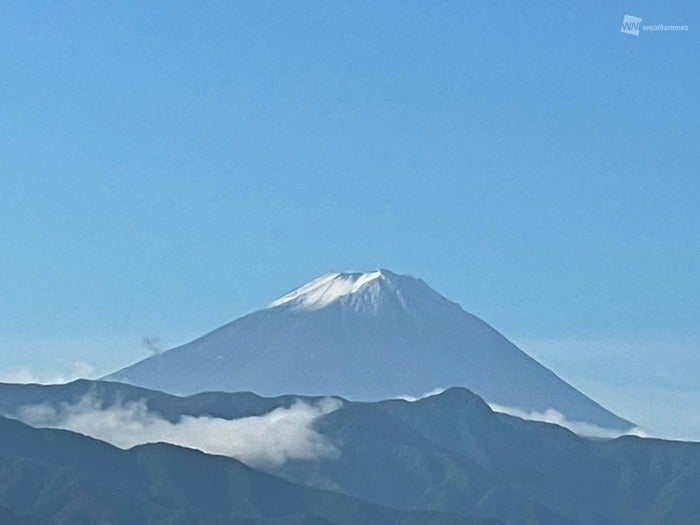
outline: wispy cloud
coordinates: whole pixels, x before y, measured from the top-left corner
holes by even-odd
[[[697,372],[700,368],[700,338],[692,334],[680,334],[661,338],[653,336],[633,336],[538,338],[516,337],[515,341],[521,348],[554,371],[565,380],[615,413],[637,424],[656,437],[700,441],[700,419],[696,417],[700,406],[700,390],[697,379]]]
[[[517,408],[507,407],[493,403],[488,404],[494,411],[518,417],[522,419],[544,422],[561,426],[567,428],[573,432],[584,437],[607,438],[614,438],[624,435],[635,435],[641,437],[649,437],[645,431],[637,427],[632,428],[627,431],[623,432],[613,429],[602,427],[586,422],[569,420],[560,412],[554,409],[548,409],[542,412],[538,411],[525,411]]]
[[[77,361],[67,366],[62,370],[49,372],[36,370],[26,367],[15,368],[0,374],[0,382],[7,383],[16,383],[27,384],[31,383],[46,384],[60,384],[69,382],[79,378],[93,378],[96,372],[95,368],[92,364],[82,361]]]
[[[174,423],[165,419],[159,414],[148,410],[145,400],[136,402],[120,403],[104,407],[99,399],[92,395],[87,395],[77,403],[54,406],[50,404],[24,406],[17,411],[17,418],[32,426],[66,429],[87,435],[126,449],[141,444],[157,442],[165,442],[199,450],[208,453],[233,457],[251,465],[278,465],[290,460],[312,460],[324,457],[335,457],[338,453],[338,449],[312,426],[318,418],[339,408],[342,404],[338,399],[326,398],[313,405],[297,399],[289,408],[277,408],[267,414],[231,420],[206,416],[200,417],[184,416]]]
[[[80,378],[95,378],[100,377],[149,356],[158,351],[175,345],[178,341],[186,340],[192,335],[174,336],[170,335],[166,338],[144,337],[133,335],[116,338],[80,338],[50,339],[38,337],[15,337],[0,333],[0,381],[6,382],[52,384],[68,382]]]
[[[398,398],[409,402],[414,402],[426,398],[441,394],[446,390],[443,388],[437,388],[420,395],[416,396],[405,394],[398,396]]]
[[[142,345],[150,352],[154,355],[160,355],[164,350],[160,342],[160,338],[156,337],[142,337]]]

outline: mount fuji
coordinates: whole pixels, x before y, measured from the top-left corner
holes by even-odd
[[[491,403],[521,411],[543,413],[553,409],[569,420],[623,432],[634,427],[631,423],[607,410],[530,357],[488,324],[438,293],[420,279],[382,269],[367,273],[333,273],[322,276],[288,293],[262,309],[235,320],[188,343],[150,357],[109,375],[105,379],[180,394],[191,394],[204,391],[236,391],[249,390],[261,395],[271,396],[291,393],[309,395],[335,394],[354,400],[373,400],[427,392],[439,388],[464,385]]]

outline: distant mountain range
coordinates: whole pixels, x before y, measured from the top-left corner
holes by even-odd
[[[138,362],[104,378],[177,394],[189,394],[207,391],[253,391],[262,395],[280,395],[291,392],[310,395],[336,394],[352,400],[377,400],[408,394],[415,395],[455,385],[468,387],[489,402],[527,412],[556,410],[568,419],[622,432],[628,431],[633,425],[628,421],[608,411],[527,355],[489,325],[439,294],[421,280],[384,270],[365,273],[337,273],[325,275],[288,293],[268,306],[225,325],[191,342]]]
[[[170,445],[146,445],[123,451],[86,437],[58,430],[37,430],[7,419],[0,419],[0,504],[15,514],[62,523],[147,523],[210,523],[485,523],[479,516],[507,524],[578,525],[692,525],[700,522],[700,444],[625,437],[609,440],[584,439],[561,427],[496,413],[480,398],[462,387],[412,402],[395,399],[373,402],[339,400],[335,409],[317,414],[309,424],[319,438],[335,447],[338,453],[311,458],[292,458],[250,468],[233,459],[207,455]],[[46,425],[69,427],[76,422],[66,415],[88,398],[99,412],[138,403],[134,418],[160,426],[163,420],[177,427],[195,418],[249,421],[288,409],[301,402],[314,407],[322,398],[295,396],[264,398],[251,393],[202,393],[184,398],[118,383],[81,381],[59,386],[0,385],[0,414],[26,420],[42,416]],[[121,433],[133,432],[133,424],[114,427]]]
[[[143,524],[332,525],[384,524],[389,525],[498,525],[496,520],[475,519],[438,512],[387,509],[335,493],[303,487],[250,468],[233,459],[209,455],[167,444],[150,444],[124,451],[102,442],[77,434],[60,430],[36,429],[13,420],[0,417],[0,500],[5,506],[0,508],[0,521],[3,525],[62,524]]]
[[[488,403],[528,415],[555,410],[570,428],[592,428],[604,435],[627,433],[634,425],[594,402],[524,353],[494,329],[415,278],[382,270],[372,272],[328,274],[292,291],[273,303],[180,347],[158,354],[108,376],[110,381],[80,381],[54,386],[0,384],[0,525],[72,524],[409,525],[697,525],[700,521],[700,444],[639,438],[629,435],[612,439],[587,439],[561,426],[522,419],[492,410]]]

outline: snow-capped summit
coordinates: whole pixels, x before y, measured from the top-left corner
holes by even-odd
[[[339,300],[347,305],[362,306],[376,306],[387,295],[393,295],[400,299],[405,292],[420,290],[428,301],[441,301],[445,299],[434,291],[421,280],[408,275],[399,275],[385,269],[380,269],[365,273],[357,272],[328,273],[305,284],[291,291],[271,303],[268,307],[273,308],[285,305],[292,308],[313,310],[325,307]]]
[[[214,390],[233,391],[249,390],[261,395],[301,394],[318,395],[338,395],[357,400],[420,395],[438,388],[465,386],[491,403],[525,412],[555,410],[571,421],[578,421],[618,430],[626,430],[633,425],[603,408],[531,358],[486,323],[436,292],[420,279],[382,269],[364,273],[329,273],[297,288],[259,310],[229,323],[188,343],[144,360],[105,378],[169,392],[185,394]]]
[[[268,305],[274,307],[286,304],[291,304],[299,307],[313,309],[320,308],[329,304],[338,299],[356,292],[366,285],[379,280],[388,280],[390,272],[386,270],[378,270],[367,273],[328,273],[290,292]]]

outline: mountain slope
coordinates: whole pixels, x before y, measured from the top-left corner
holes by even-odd
[[[700,523],[700,444],[625,437],[612,440],[584,439],[561,427],[496,413],[480,398],[464,388],[451,388],[440,394],[412,402],[397,399],[377,402],[344,402],[340,408],[313,421],[313,429],[338,448],[338,455],[311,460],[292,460],[264,467],[266,471],[296,483],[336,491],[386,507],[441,511],[469,516],[492,516],[509,524],[536,523],[543,525],[643,525]],[[120,403],[142,400],[150,413],[138,417],[150,419],[157,413],[172,423],[192,415],[231,419],[258,416],[293,405],[296,395],[265,399],[250,393],[205,393],[183,398],[118,383],[79,381],[62,386],[0,385],[0,413],[18,415],[26,406],[52,407],[77,404],[85,395],[99,400],[103,410]],[[305,397],[310,404],[319,400]]]
[[[664,441],[627,436],[611,440],[597,440],[582,438],[556,425],[530,421],[492,412],[482,400],[465,389],[455,388],[413,403],[397,400],[366,404],[348,404],[320,419],[316,426],[324,436],[339,446],[341,452],[337,458],[323,459],[312,464],[290,461],[274,472],[297,482],[334,489],[370,501],[403,508],[429,508],[452,512],[494,516],[510,524],[535,523],[542,525],[588,524],[605,525],[645,525],[689,523],[700,519],[700,444]]]
[[[609,412],[532,359],[486,323],[434,291],[421,280],[382,270],[365,274],[356,273],[330,274],[292,291],[267,307],[229,323],[191,342],[142,361],[105,378],[169,392],[186,394],[204,391],[234,391],[249,390],[264,395],[279,395],[289,392],[312,395],[332,393],[355,400],[380,399],[408,394],[418,394],[454,385],[466,386],[490,402],[527,411],[557,410],[573,421],[581,421],[616,430],[626,430],[632,427],[631,423]]]
[[[7,517],[18,518],[16,513],[41,518],[48,523],[85,524],[182,523],[260,525],[266,524],[363,525],[367,523],[406,525],[432,523],[448,525],[496,525],[493,520],[474,519],[436,512],[399,511],[368,504],[339,494],[302,487],[250,468],[235,460],[163,444],[146,445],[124,451],[90,438],[60,430],[35,429],[13,420],[0,417],[0,504],[8,508]],[[31,523],[28,519],[17,523]]]
[[[4,525],[42,525],[42,522],[34,519],[18,515],[12,512],[5,507],[0,506],[0,523]]]

